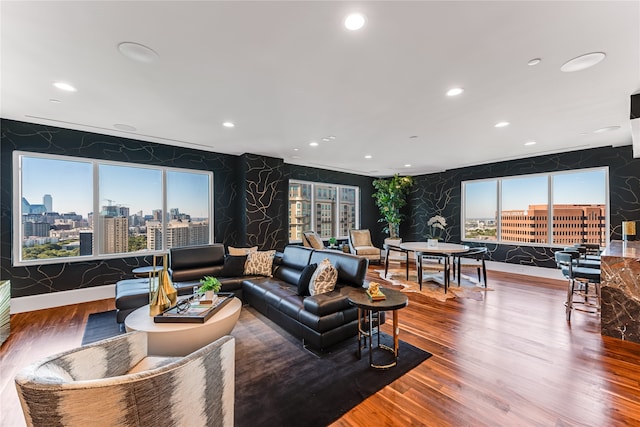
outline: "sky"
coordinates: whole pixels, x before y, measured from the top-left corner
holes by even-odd
[[[92,200],[93,186],[91,162],[56,160],[23,156],[22,161],[22,195],[31,204],[43,204],[43,195],[51,194],[53,202],[52,210],[59,213],[75,212],[87,219],[87,214],[93,211]],[[151,215],[153,209],[162,209],[161,170],[115,165],[100,165],[99,171],[100,193],[99,206],[110,205],[117,205],[129,208],[131,215],[142,210],[144,215]],[[209,174],[187,173],[179,171],[167,171],[168,198],[167,203],[168,209],[179,208],[180,212],[188,214],[195,218],[209,216],[209,202],[207,197],[209,185]]]
[[[562,173],[553,175],[552,184],[553,204],[606,204],[606,170],[589,170],[584,172]],[[527,210],[530,204],[548,204],[548,180],[546,175],[531,175],[533,176],[515,177],[502,180],[502,210]],[[494,218],[497,208],[497,187],[496,180],[489,180],[466,183],[465,195],[466,218]]]

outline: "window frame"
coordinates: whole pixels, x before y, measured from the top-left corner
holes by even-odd
[[[609,167],[606,166],[592,168],[574,169],[563,171],[508,176],[461,181],[460,237],[462,242],[471,242],[512,245],[521,246],[562,248],[568,245],[554,242],[553,212],[554,208],[554,190],[553,183],[556,176],[581,173],[595,172],[599,171],[604,172],[605,207],[606,211],[605,220],[605,241],[600,244],[606,245],[610,240],[610,214]],[[502,184],[504,180],[523,178],[540,177],[545,176],[547,180],[547,242],[543,243],[529,242],[521,242],[502,239],[502,207],[503,203]],[[496,207],[497,216],[496,221],[496,240],[491,240],[475,239],[466,237],[465,228],[466,212],[467,208],[466,199],[466,185],[472,183],[487,182],[496,181],[497,202]]]
[[[12,233],[12,266],[27,266],[82,262],[95,260],[118,259],[154,255],[163,255],[168,253],[167,242],[167,234],[168,224],[166,220],[167,206],[167,173],[175,172],[205,175],[208,181],[209,191],[208,217],[209,221],[209,243],[215,242],[214,229],[215,220],[214,197],[214,173],[210,171],[124,162],[81,157],[22,151],[15,150],[13,154],[13,183],[12,218],[13,222]],[[87,255],[29,260],[22,259],[22,244],[23,238],[22,215],[22,157],[75,162],[82,162],[91,164],[92,184],[92,202],[93,224],[92,228],[93,238],[91,255]],[[99,171],[100,165],[104,165],[157,170],[161,171],[161,182],[163,219],[162,224],[162,249],[131,252],[111,253],[99,253],[103,237],[100,230],[96,231],[96,227],[100,228],[101,221],[100,214],[100,192]]]
[[[315,185],[335,188],[336,200],[336,208],[333,220],[333,225],[338,234],[340,231],[340,208],[342,204],[340,200],[341,189],[350,189],[355,190],[355,229],[360,228],[361,218],[360,219],[361,205],[361,195],[359,186],[337,184],[322,182],[305,181],[305,180],[290,179],[287,185],[287,191],[288,197],[287,201],[289,210],[291,205],[290,192],[291,184],[310,185],[310,225],[317,223],[316,202],[315,204],[316,192]],[[287,234],[290,235],[291,226],[290,219],[290,215],[288,214]],[[288,238],[289,243],[302,243],[302,239],[292,239]],[[341,240],[348,239],[348,234],[344,236],[331,236]]]

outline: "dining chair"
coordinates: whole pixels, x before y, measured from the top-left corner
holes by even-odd
[[[478,283],[482,283],[485,288],[487,287],[487,278],[485,258],[489,250],[485,247],[473,247],[466,252],[454,254],[454,277],[457,277],[458,287],[461,283],[461,269],[462,265],[474,266],[477,269]]]

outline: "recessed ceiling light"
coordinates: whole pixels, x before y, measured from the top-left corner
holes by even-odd
[[[536,144],[538,142],[534,141],[527,141],[529,142],[525,142],[524,145],[527,146],[531,146]]]
[[[321,139],[323,140],[321,141],[327,142],[331,141],[331,139],[327,137],[325,137]]]
[[[600,133],[614,131],[620,129],[620,126],[607,126],[609,127],[605,127],[594,130],[594,133]]]
[[[541,59],[539,58],[535,58],[528,61],[527,65],[532,66],[538,65],[541,61]]]
[[[408,137],[410,138],[408,139],[415,139],[419,137],[416,135],[412,135]]]
[[[77,90],[76,88],[69,84],[64,82],[55,82],[53,85],[57,88],[61,90],[73,92],[76,92]]]
[[[464,89],[459,87],[455,87],[457,88],[453,88],[448,91],[447,91],[446,95],[451,97],[459,95],[464,92]]]
[[[294,148],[293,151],[297,151],[295,152],[299,151],[299,148]]]
[[[309,143],[309,146],[316,147],[319,145],[318,142],[313,141]]]
[[[363,15],[356,13],[348,15],[345,19],[344,24],[346,28],[353,31],[361,29],[365,23],[365,18]]]
[[[335,140],[337,138],[334,136],[329,136],[327,137],[331,140]]]
[[[495,124],[494,127],[499,128],[500,128],[504,127],[509,126],[510,123],[505,121],[503,121]]]
[[[148,47],[138,43],[130,42],[121,42],[117,47],[121,54],[128,58],[138,62],[148,63],[155,62],[159,57],[157,53],[152,49]]]
[[[114,124],[113,127],[119,130],[133,132],[137,130],[135,127],[125,124]]]
[[[225,122],[222,123],[222,124],[224,127],[231,128],[235,127],[235,124],[231,122],[227,121]]]
[[[571,72],[580,71],[591,67],[597,64],[602,61],[606,57],[605,53],[601,52],[595,52],[579,56],[568,61],[561,66],[561,71],[566,72]]]
[[[371,159],[372,157],[372,155],[365,155],[364,158],[367,159]]]
[[[61,101],[57,99],[49,99],[49,102],[54,103],[61,103]]]
[[[300,159],[300,156],[296,155],[294,155],[290,157],[292,158],[290,159]]]
[[[411,167],[411,164],[405,164],[404,167],[407,168]]]

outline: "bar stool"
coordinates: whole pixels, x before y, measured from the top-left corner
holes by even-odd
[[[581,266],[575,262],[580,256],[579,252],[575,251],[559,251],[555,253],[555,259],[564,276],[569,280],[567,295],[566,308],[566,320],[570,322],[571,313],[573,309],[591,313],[599,313],[601,304],[600,279],[600,269]],[[589,284],[594,284],[595,294],[589,294]],[[574,301],[575,294],[582,297],[582,301]],[[580,304],[582,308],[574,307],[574,304]],[[595,297],[595,303],[592,302]]]

